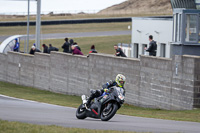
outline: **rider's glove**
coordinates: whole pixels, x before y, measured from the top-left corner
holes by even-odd
[[[104,89],[104,92],[108,93],[108,89],[106,89],[108,88]]]

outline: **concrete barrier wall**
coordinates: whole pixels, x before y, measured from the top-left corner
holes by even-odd
[[[157,57],[143,56],[140,59],[116,57],[110,55],[92,54],[88,57],[56,52],[52,52],[51,55],[39,53],[36,53],[35,56],[11,52],[6,55],[0,53],[0,80],[22,85],[35,87],[41,89],[61,93],[75,95],[89,94],[89,89],[100,89],[103,84],[110,80],[114,80],[116,75],[119,73],[124,74],[127,78],[125,87],[126,89],[126,103],[132,104],[137,106],[172,110],[180,110],[185,109],[189,110],[195,107],[200,107],[200,57],[194,56],[175,56],[171,59]]]
[[[194,58],[190,56],[174,56],[172,68],[173,73],[171,86],[172,90],[171,94],[172,104],[171,102],[172,106],[173,104],[172,109],[188,108],[192,109],[193,108],[194,88],[194,76],[195,58]]]
[[[39,88],[45,90],[49,90],[50,88],[50,55],[48,54],[44,54],[38,53],[34,55],[34,66],[33,64],[34,68],[34,87]]]
[[[193,103],[193,107],[200,108],[200,56],[188,56],[186,55],[182,57],[185,59],[182,59],[187,61],[184,62],[184,66],[188,66],[186,67],[188,68],[186,72],[187,72],[185,76],[187,76],[188,80],[190,77],[190,82],[193,84],[190,84],[190,91]],[[186,84],[185,89],[187,86]]]
[[[0,81],[6,81],[7,79],[7,55],[3,54],[0,53]]]
[[[83,56],[73,56],[70,54],[61,53],[57,52],[58,53],[53,52],[51,53],[50,74],[50,90],[61,93],[77,95],[87,94],[89,89],[88,85],[89,73],[88,69],[89,71],[88,61],[87,57]]]
[[[172,60],[170,59],[155,57],[145,56],[141,56],[140,67],[141,65],[140,78],[141,76],[140,87],[140,102],[142,106],[146,107],[159,108],[166,109],[170,109],[171,107],[171,97],[170,99],[171,92],[171,88],[172,72],[171,68],[172,64]]]
[[[6,64],[7,64],[7,75],[6,79],[7,81],[12,83],[19,84],[27,86],[34,86],[34,56],[27,54],[21,54],[10,52],[7,56]]]

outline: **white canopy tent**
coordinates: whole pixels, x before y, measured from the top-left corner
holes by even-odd
[[[0,53],[5,53],[5,54],[9,51],[13,51],[13,50],[15,43],[15,39],[17,38],[19,42],[20,40],[21,39],[19,38],[26,37],[26,35],[14,35],[12,36],[11,36],[6,39],[1,43],[0,48]]]

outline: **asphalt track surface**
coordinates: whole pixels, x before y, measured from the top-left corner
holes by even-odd
[[[186,122],[167,120],[156,119],[148,118],[136,117],[121,115],[115,115],[109,122],[104,122],[98,119],[87,118],[84,120],[78,120],[75,115],[76,109],[74,108],[60,106],[43,103],[13,98],[0,95],[0,119],[4,120],[15,121],[43,125],[56,125],[66,127],[84,128],[91,129],[115,130],[126,131],[148,132],[159,133],[167,132],[168,133],[200,133],[200,123],[192,122]]]
[[[131,30],[127,30],[123,31],[107,31],[91,32],[87,32],[71,33],[57,33],[45,34],[41,34],[41,40],[52,39],[63,39],[67,37],[70,38],[86,37],[91,37],[106,36],[111,36],[126,35],[131,35]],[[10,36],[0,36],[0,42],[1,42]],[[35,39],[35,35],[30,35],[30,40],[34,40]]]

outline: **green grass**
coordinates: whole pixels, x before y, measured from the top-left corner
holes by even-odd
[[[75,42],[77,42],[80,47],[81,47],[81,50],[85,56],[86,55],[89,53],[91,45],[95,44],[96,50],[100,53],[113,54],[114,56],[115,51],[113,46],[116,44],[121,43],[126,43],[130,44],[131,42],[131,35],[123,35],[119,36],[113,36],[95,37],[87,37],[77,38],[73,38]],[[49,44],[51,43],[54,46],[60,49],[59,50],[59,51],[63,51],[63,49],[61,48],[64,42],[64,39],[51,39],[47,40],[41,40],[41,46],[44,43],[48,45]],[[31,48],[31,46],[34,42],[34,40],[31,40],[29,45]],[[21,46],[20,50],[23,51],[23,46]]]
[[[137,133],[135,132],[130,132],[120,131],[102,130],[93,130],[77,128],[68,128],[52,125],[47,126],[45,125],[36,125],[23,123],[17,122],[11,122],[0,120],[0,133]]]
[[[80,97],[76,96],[71,96],[62,94],[58,94],[47,91],[35,89],[36,88],[26,87],[9,83],[1,82],[0,83],[0,94],[20,98],[37,101],[42,102],[59,105],[64,106],[73,107],[77,108],[80,104],[82,102]],[[137,107],[130,105],[124,104],[118,111],[117,113],[120,114],[133,116],[144,117],[152,118],[165,119],[172,120],[185,121],[200,122],[200,109],[189,110],[181,111],[172,111],[156,109],[152,109]],[[90,94],[85,94],[88,95]]]
[[[85,32],[89,32],[106,31],[115,31],[128,30],[128,26],[131,25],[131,22],[124,22],[120,23],[101,23],[83,24],[73,24],[55,25],[42,25],[41,28],[41,34],[56,33],[70,33]],[[0,25],[0,36],[10,35],[27,34],[27,27],[25,26],[13,26],[1,27]],[[35,34],[35,26],[30,26],[30,34]]]

